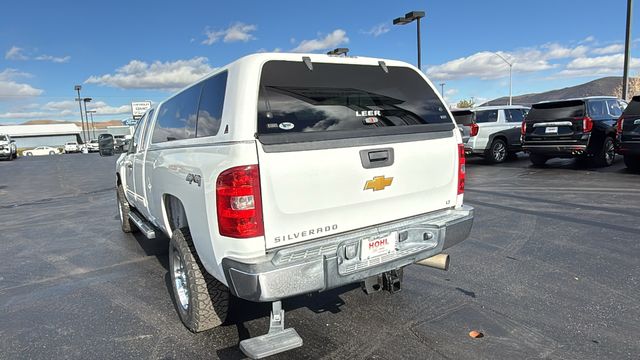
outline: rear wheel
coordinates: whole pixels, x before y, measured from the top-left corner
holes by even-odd
[[[505,141],[501,139],[495,139],[492,143],[486,155],[486,159],[491,163],[500,163],[504,162],[507,157],[507,146]]]
[[[55,152],[54,151],[50,151],[49,154],[50,155],[55,155]]]
[[[193,332],[201,332],[219,326],[227,319],[230,296],[228,288],[208,273],[204,268],[198,258],[188,229],[184,228],[173,231],[169,248],[170,272],[173,293],[177,310],[181,320],[188,329]]]
[[[530,154],[529,157],[530,160],[533,165],[538,166],[542,166],[547,162],[548,158],[544,156],[537,154]]]
[[[126,199],[123,188],[120,183],[117,188],[117,197],[118,213],[121,224],[122,232],[128,233],[137,232],[139,229],[131,221],[129,215],[131,210],[127,200]]]
[[[615,157],[615,149],[613,139],[610,137],[606,137],[601,150],[594,158],[594,162],[596,166],[605,167],[611,166],[613,164]]]
[[[640,156],[636,156],[626,155],[624,157],[624,162],[627,168],[632,171],[636,172],[640,172]]]
[[[24,155],[28,156],[32,156],[34,155],[30,152],[26,152],[26,154]]]

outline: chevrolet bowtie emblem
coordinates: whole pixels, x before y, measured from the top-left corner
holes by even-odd
[[[374,191],[384,190],[385,188],[386,187],[391,185],[393,180],[393,177],[387,178],[383,176],[377,176],[372,179],[373,180],[368,180],[365,184],[364,191],[365,189],[365,191],[370,189]]]

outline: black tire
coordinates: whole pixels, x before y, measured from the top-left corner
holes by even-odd
[[[50,155],[55,155],[55,152],[54,151],[50,151],[49,154]]]
[[[131,209],[129,204],[125,197],[124,190],[120,183],[117,187],[117,199],[118,213],[121,224],[121,228],[123,232],[128,233],[134,233],[139,231],[136,225],[132,223],[129,216]]]
[[[488,162],[492,164],[496,164],[504,162],[507,158],[508,154],[507,145],[505,141],[501,139],[495,139],[485,153],[485,158]]]
[[[173,231],[169,248],[169,270],[176,309],[183,324],[191,331],[195,333],[211,329],[220,325],[226,321],[229,311],[229,302],[231,296],[227,287],[212,276],[204,269],[197,255],[188,229],[184,228]],[[178,286],[189,291],[178,293]],[[180,296],[188,299],[185,306]],[[186,271],[175,271],[176,266]]]
[[[594,158],[594,164],[599,167],[607,167],[612,165],[615,159],[615,147],[614,143],[613,138],[609,137],[605,138],[602,148],[598,154]]]
[[[547,157],[538,154],[534,154],[532,153],[528,155],[531,162],[534,166],[541,166],[545,165],[548,159]]]
[[[624,155],[624,162],[626,166],[630,171],[635,172],[640,172],[640,156]]]
[[[34,155],[30,152],[26,152],[26,154],[24,155],[28,156],[32,156]]]

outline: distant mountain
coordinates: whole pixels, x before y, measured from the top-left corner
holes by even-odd
[[[575,86],[539,93],[535,93],[516,96],[512,98],[512,104],[529,105],[542,101],[557,100],[562,99],[583,97],[590,96],[620,96],[622,87],[622,77],[605,77]],[[640,82],[638,78],[630,78],[629,94],[631,95],[640,93]],[[487,102],[481,105],[501,105],[508,104],[508,97],[502,97]]]

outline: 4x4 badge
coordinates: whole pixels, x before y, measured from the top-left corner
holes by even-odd
[[[370,189],[374,191],[384,190],[386,187],[391,185],[393,180],[393,177],[387,178],[383,176],[377,176],[370,180],[366,181],[364,188],[365,191]]]

